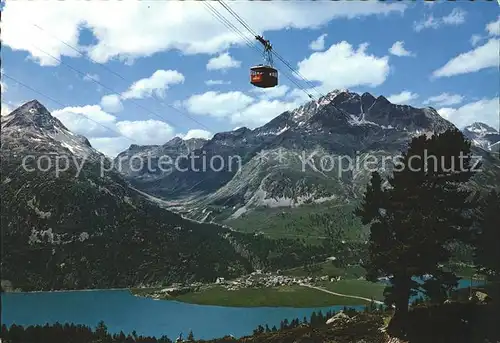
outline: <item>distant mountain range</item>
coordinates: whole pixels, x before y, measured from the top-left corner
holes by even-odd
[[[362,161],[373,156],[377,158],[380,168],[383,158],[396,155],[403,151],[411,138],[418,135],[442,132],[455,126],[440,116],[434,108],[416,108],[409,106],[392,104],[384,96],[374,97],[369,92],[361,95],[345,90],[336,90],[317,100],[308,102],[295,110],[284,112],[263,126],[252,130],[245,127],[233,131],[218,133],[210,140],[195,140],[183,141],[177,137],[162,146],[132,146],[115,158],[115,165],[135,187],[168,201],[173,209],[199,220],[221,220],[237,217],[255,208],[268,207],[297,206],[306,203],[332,201],[345,203],[359,200],[371,173],[366,168],[350,169],[339,174],[338,167],[348,157]],[[475,154],[483,157],[486,171],[472,183],[479,187],[489,187],[499,183],[498,159],[489,152],[499,140],[498,132],[484,124],[476,123],[466,128],[463,133],[472,140]],[[234,155],[241,157],[241,169],[233,165],[217,172],[210,170],[203,172],[196,171],[202,167],[202,156],[208,160],[217,155],[228,163]],[[166,154],[175,159],[187,153],[195,157],[190,169],[187,160],[183,160],[182,171],[173,169],[163,172],[156,168],[159,157]],[[138,153],[151,158],[153,172],[145,167],[141,170],[129,172],[130,158]],[[319,168],[324,161],[336,163],[335,167]],[[310,163],[304,164],[310,155],[314,155]],[[384,172],[390,172],[390,165]]]

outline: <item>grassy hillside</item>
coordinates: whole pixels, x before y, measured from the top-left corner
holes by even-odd
[[[364,240],[368,231],[352,213],[356,205],[352,204],[339,204],[335,202],[319,204],[308,204],[293,208],[258,208],[235,219],[228,219],[223,223],[241,232],[260,233],[269,238],[286,238],[299,239],[307,243],[314,244],[320,244],[326,237],[325,229],[328,227],[331,229],[342,229],[345,240]]]

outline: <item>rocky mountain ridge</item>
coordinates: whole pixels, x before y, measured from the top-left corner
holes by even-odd
[[[351,168],[349,159],[363,161],[374,156],[380,169],[382,160],[400,154],[412,137],[423,134],[439,133],[456,126],[440,116],[434,108],[416,108],[409,106],[392,104],[383,96],[375,97],[369,93],[359,94],[345,90],[335,90],[317,100],[311,101],[293,110],[282,113],[266,124],[253,130],[244,127],[233,131],[219,133],[190,153],[196,157],[206,156],[207,161],[214,156],[221,156],[227,167],[220,171],[207,170],[201,173],[189,168],[183,171],[171,170],[167,173],[159,173],[147,180],[125,173],[125,175],[137,188],[171,202],[174,209],[201,220],[235,218],[257,207],[297,206],[305,203],[331,201],[342,203],[356,201],[362,193],[371,173],[364,168]],[[195,159],[195,168],[201,167],[201,159]],[[239,158],[238,164],[228,162],[235,156]],[[390,172],[390,166],[385,166],[385,173]],[[332,166],[324,169],[325,161]],[[492,157],[486,154],[488,160]]]
[[[33,152],[41,153],[46,152],[73,155],[79,158],[97,160],[105,157],[104,155],[93,148],[87,138],[73,133],[64,126],[57,118],[53,117],[45,107],[36,100],[31,100],[7,115],[1,117],[1,149],[4,151],[9,151],[13,153],[26,153],[27,147]]]

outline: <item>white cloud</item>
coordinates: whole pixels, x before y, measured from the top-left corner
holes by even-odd
[[[121,136],[117,137],[107,137],[89,138],[89,141],[95,149],[112,158],[116,157],[119,153],[125,150],[132,144],[137,144],[137,142],[131,140],[124,137]]]
[[[139,99],[153,96],[153,94],[159,97],[164,97],[166,91],[169,87],[171,85],[182,83],[185,81],[184,75],[175,70],[158,70],[153,73],[151,77],[141,79],[133,83],[126,92],[121,95],[122,99]]]
[[[324,92],[328,92],[334,89],[346,88],[358,86],[364,86],[375,87],[381,85],[386,79],[389,73],[389,56],[378,57],[366,53],[367,43],[360,44],[357,50],[345,40],[337,44],[334,44],[327,50],[323,52],[316,52],[298,63],[298,71],[307,79],[311,81],[318,81],[322,83],[321,90]]]
[[[483,36],[478,34],[476,34],[472,35],[470,41],[473,46],[475,46],[481,41],[488,38],[488,36],[499,36],[500,34],[500,15],[497,20],[489,23],[485,26],[485,30],[488,34]]]
[[[414,22],[414,29],[417,33],[425,29],[431,28],[436,29],[440,26],[440,22],[438,18],[437,20],[433,15],[431,15],[425,19],[418,22]]]
[[[62,109],[53,111],[52,115],[57,118],[71,131],[89,137],[102,137],[106,135],[114,135],[113,131],[117,129],[114,126],[116,117],[106,112],[98,105],[87,105],[80,107],[66,107]]]
[[[190,129],[186,134],[181,137],[186,140],[194,138],[196,138],[211,139],[213,136],[214,135],[210,132],[205,130],[197,129]]]
[[[476,46],[480,41],[484,39],[484,37],[480,35],[476,34],[475,34],[471,36],[470,41],[470,42],[472,46]]]
[[[115,113],[119,112],[123,110],[123,105],[118,95],[110,94],[112,95],[106,95],[101,98],[100,104],[103,109],[108,112]]]
[[[136,58],[150,56],[158,52],[177,49],[186,54],[206,53],[213,54],[227,50],[233,44],[245,45],[240,36],[230,31],[212,16],[202,4],[195,2],[162,1],[153,3],[136,1],[106,2],[37,2],[7,1],[2,12],[2,43],[14,50],[28,51],[41,65],[56,65],[60,63],[40,51],[32,43],[58,58],[62,56],[78,56],[80,55],[62,42],[86,51],[97,62],[104,63],[114,58],[131,61]],[[318,28],[336,18],[357,18],[380,14],[402,13],[408,6],[400,3],[388,4],[376,2],[353,3],[349,2],[323,2],[314,4],[295,2],[269,2],[257,4],[253,2],[231,3],[231,7],[257,32],[275,31],[287,28]],[[79,46],[79,34],[84,29],[90,30],[96,41],[88,46]],[[272,13],[272,20],[263,20],[262,13]],[[36,28],[32,23],[39,25],[43,30]],[[57,40],[44,31],[56,36]]]
[[[497,20],[493,22],[488,23],[486,27],[486,31],[492,36],[499,36],[500,34],[500,15]]]
[[[275,87],[269,88],[255,88],[251,90],[251,92],[259,94],[260,98],[265,99],[279,98],[285,96],[290,88],[286,85],[280,85]]]
[[[100,81],[100,79],[99,75],[95,74],[90,74],[88,73],[84,75],[83,80],[86,81],[92,81],[90,82]]]
[[[80,107],[68,107],[58,110],[52,111],[52,115],[60,120],[72,132],[86,136],[89,140],[94,148],[109,156],[115,156],[120,152],[126,149],[131,144],[163,144],[174,136],[174,129],[168,124],[162,121],[155,120],[135,121],[117,121],[115,116],[105,111],[98,105],[88,105]]]
[[[184,102],[184,104],[188,111],[195,114],[204,115],[210,115],[216,117],[224,117],[229,116],[243,109],[253,102],[253,98],[248,96],[241,92],[237,91],[222,93],[211,91],[201,94],[197,94],[192,96]]]
[[[174,137],[175,133],[173,127],[163,121],[148,119],[150,120],[138,121],[121,121],[116,123],[116,126],[121,134],[134,139],[145,145],[162,144]]]
[[[144,121],[120,121],[115,124],[115,128],[122,136],[117,135],[109,137],[89,137],[89,141],[94,148],[111,157],[114,157],[128,148],[131,144],[148,145],[156,145],[163,144],[175,136],[173,128],[171,126],[164,122],[156,120],[148,120]]]
[[[463,102],[464,98],[463,96],[456,94],[442,93],[440,94],[429,98],[423,102],[424,105],[428,105],[431,104],[435,106],[450,106],[459,104]]]
[[[301,89],[295,88],[286,95],[285,98],[290,101],[297,102],[301,104],[311,100],[308,95],[313,93],[313,89]]]
[[[204,82],[206,83],[205,84],[209,86],[214,85],[227,85],[231,84],[231,81],[217,80],[208,80]]]
[[[11,113],[13,109],[5,103],[2,102],[1,105],[1,116],[5,116],[9,114],[10,114],[10,111]]]
[[[425,29],[436,29],[444,25],[459,25],[464,23],[467,12],[459,8],[454,8],[448,15],[441,17],[434,17],[432,14],[426,18],[420,21],[414,23],[414,29],[417,33]]]
[[[294,109],[300,105],[300,101],[286,102],[278,100],[269,100],[265,99],[252,104],[241,111],[238,112],[231,116],[231,123],[237,124],[251,128],[254,128],[265,124],[283,112]]]
[[[194,95],[184,102],[185,107],[193,114],[208,115],[219,118],[224,118],[237,125],[238,127],[245,126],[253,128],[264,124],[283,112],[293,109],[301,105],[304,101],[304,97],[296,90],[292,90],[287,96],[287,100],[278,100],[273,98],[285,95],[288,87],[275,88],[279,90],[270,91],[275,93],[265,93],[264,91],[254,90],[251,92],[261,94],[259,101],[241,92],[232,92],[220,93],[211,91],[203,94]]]
[[[459,25],[464,23],[467,12],[459,8],[454,8],[450,14],[448,15],[443,17],[442,20],[443,24],[450,25]]]
[[[309,46],[310,49],[316,51],[323,51],[325,47],[325,39],[327,36],[326,32],[325,34],[320,35],[317,39],[311,42]]]
[[[474,122],[482,122],[495,128],[499,128],[499,115],[500,111],[499,98],[497,97],[490,99],[484,99],[471,103],[466,104],[458,108],[452,108],[448,107],[439,109],[437,110],[440,115],[454,124],[458,127],[461,128]]]
[[[490,39],[487,43],[474,49],[459,55],[451,59],[442,67],[433,72],[433,77],[447,77],[479,71],[487,68],[498,67],[499,59],[500,39]]]
[[[414,54],[404,48],[404,41],[396,41],[391,47],[389,50],[390,53],[396,56],[402,57],[403,56],[414,56]]]
[[[0,93],[4,93],[7,89],[7,84],[4,82],[0,80]],[[0,68],[0,74],[3,75],[4,73],[4,69],[2,68]]]
[[[226,52],[221,54],[216,57],[211,58],[208,62],[206,66],[207,71],[208,70],[224,70],[234,68],[239,68],[241,65],[241,61],[238,61],[234,59],[230,56],[228,52]]]
[[[419,95],[406,90],[400,93],[391,95],[387,98],[391,103],[396,104],[410,104],[412,100],[418,99]]]

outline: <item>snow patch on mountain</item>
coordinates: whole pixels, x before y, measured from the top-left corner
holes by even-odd
[[[483,149],[487,151],[493,151],[498,149],[498,145],[500,141],[500,135],[499,131],[486,124],[479,122],[474,123],[465,127],[462,131],[467,138],[471,140],[472,144]]]
[[[49,151],[59,154],[69,153],[80,158],[98,160],[105,156],[93,148],[87,139],[83,136],[72,133],[40,103],[36,99],[26,103],[12,112],[7,116],[2,117],[1,125],[2,135],[1,133],[2,147],[8,148],[12,151],[23,151],[30,150],[30,153],[37,151]]]

